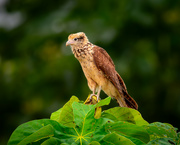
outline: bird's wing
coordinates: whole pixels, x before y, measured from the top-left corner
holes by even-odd
[[[94,46],[93,49],[93,57],[94,63],[95,63],[97,68],[102,71],[105,75],[118,90],[119,91],[123,90],[122,89],[120,85],[118,75],[117,77],[117,73],[115,69],[115,66],[111,58],[108,54],[103,48],[96,46]],[[123,89],[126,89],[125,84],[124,86],[124,82],[122,86],[123,87],[124,87]]]

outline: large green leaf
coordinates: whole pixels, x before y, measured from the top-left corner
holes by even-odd
[[[131,140],[134,144],[140,145],[144,145],[147,144],[142,141],[136,138],[126,135],[122,133],[117,133]]]
[[[176,145],[176,142],[170,138],[158,138],[156,139],[151,141],[146,145]],[[178,143],[177,145],[179,145]]]
[[[100,141],[100,144],[103,145],[122,145],[120,144],[125,145],[135,145],[132,141],[127,138],[116,133],[111,133],[107,135]]]
[[[177,138],[177,134],[175,128],[169,124],[165,123],[155,122],[156,123],[152,123],[147,126],[146,127],[147,130],[150,135],[152,141],[152,139],[161,138],[165,138],[163,137],[170,138]]]
[[[116,107],[106,110],[102,113],[102,117],[105,117],[110,119],[116,122],[117,121],[124,121],[128,122],[133,123],[140,126],[146,125],[150,124],[148,122],[143,119],[140,113],[136,110],[130,108],[122,107]]]
[[[99,102],[95,105],[95,107],[99,107],[104,106],[109,104],[111,100],[111,97],[108,97],[104,99]]]
[[[54,129],[51,124],[49,124],[41,128],[37,131],[25,138],[17,145],[25,145],[32,142],[36,142],[45,138],[50,138],[48,137],[54,136]]]
[[[89,145],[102,145],[100,143],[96,141],[92,141]]]
[[[131,123],[121,121],[117,121],[119,122],[111,123],[107,124],[107,125],[106,129],[110,132],[115,132],[121,135],[121,134],[125,134],[124,135],[139,139],[140,140],[144,142],[145,143],[149,142],[150,138],[148,133],[147,132],[143,127],[139,126],[136,125]]]
[[[41,145],[59,145],[59,143],[56,138],[52,137],[50,137],[50,138],[44,141]]]
[[[175,143],[178,139],[178,136],[176,132],[176,129],[171,125],[166,123],[154,122],[156,123],[152,123],[147,126],[145,126],[145,127],[150,135],[151,139],[151,142],[149,143],[159,142],[163,143],[163,142],[167,141],[171,142],[169,141],[175,141]]]
[[[130,111],[134,117],[135,124],[139,126],[142,126],[150,124],[145,120],[143,118],[140,112],[134,109],[128,108],[124,108]]]
[[[75,102],[79,102],[79,99],[77,97],[73,96],[72,96],[70,100],[61,108],[55,112],[52,113],[50,119],[54,120],[66,126],[70,127],[74,127],[75,125],[73,120],[74,120],[72,107],[72,103]]]
[[[12,134],[9,140],[8,145],[24,145],[29,143],[38,142],[44,139],[48,139],[48,138],[56,135],[55,130],[54,128],[58,129],[60,124],[55,121],[47,119],[43,119],[41,120],[36,120],[25,123],[19,126]]]
[[[77,140],[81,141],[79,142],[85,144],[95,140],[97,141],[102,139],[107,133],[106,131],[105,133],[105,125],[108,121],[108,120],[103,118],[97,119],[94,118],[95,109],[95,105],[87,105],[76,102],[74,102],[72,106],[73,106],[74,119],[76,126],[74,129],[76,130]]]

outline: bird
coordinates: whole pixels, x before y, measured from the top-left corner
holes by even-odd
[[[98,46],[91,43],[84,32],[78,32],[76,33],[70,34],[68,37],[68,41],[66,42],[66,46],[70,46],[73,53],[75,57],[79,62],[81,66],[85,76],[87,80],[88,86],[92,92],[91,97],[96,96],[98,101],[100,98],[100,93],[102,89],[108,96],[110,96],[116,99],[120,107],[126,107],[138,110],[138,105],[134,99],[129,95],[125,84],[123,80],[116,70],[115,67],[114,62],[106,51],[106,50],[101,47]]]

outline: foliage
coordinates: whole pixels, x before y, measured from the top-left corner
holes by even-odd
[[[67,144],[78,145],[105,145],[109,144],[113,145],[117,145],[121,144],[126,145],[140,145],[149,144],[147,145],[156,144],[164,145],[167,144],[178,144],[180,140],[175,128],[171,125],[166,123],[155,122],[150,124],[144,120],[139,112],[135,110],[128,108],[117,107],[113,108],[103,111],[101,117],[97,119],[95,117],[96,108],[106,105],[110,104],[110,97],[103,100],[94,105],[83,104],[77,97],[73,96],[64,106],[55,112],[51,114],[50,119],[43,119],[31,121],[23,124],[18,127],[12,134],[9,140],[8,145],[23,145],[27,144],[38,145],[57,145],[61,144],[63,145]]]

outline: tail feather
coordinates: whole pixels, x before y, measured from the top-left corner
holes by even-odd
[[[122,106],[125,107],[126,107],[126,106],[130,108],[132,108],[138,110],[138,105],[134,99],[128,94],[125,84],[123,80],[117,72],[117,75],[121,88],[120,90],[118,89],[120,95],[123,97],[126,104],[127,105]],[[118,100],[119,105],[121,103],[119,101],[121,100]]]
[[[127,107],[132,108],[138,110],[138,105],[134,99],[126,92],[124,91],[120,93],[118,90],[118,95],[115,97],[120,107]]]
[[[126,92],[123,91],[124,97],[124,101],[125,99],[126,105],[130,108],[132,108],[138,110],[138,105],[134,99]]]

